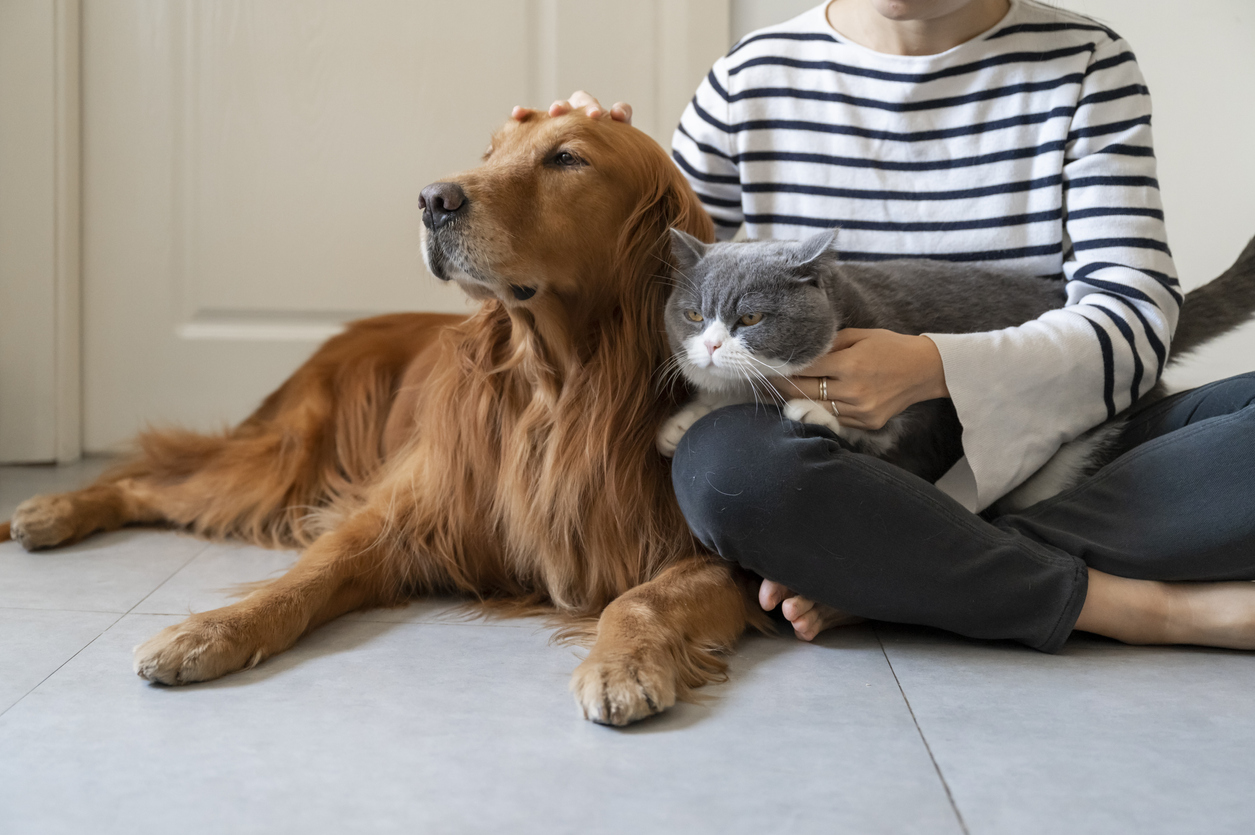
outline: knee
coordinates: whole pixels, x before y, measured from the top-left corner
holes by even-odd
[[[693,531],[705,545],[728,559],[746,562],[741,557],[756,549],[757,542],[770,540],[779,520],[787,513],[787,502],[793,502],[806,477],[806,461],[796,454],[796,442],[807,440],[805,431],[797,424],[783,418],[779,410],[750,404],[719,409],[696,422],[682,438],[672,463],[672,478],[680,508]],[[816,437],[809,440],[826,443],[824,439]]]
[[[1255,372],[1249,372],[1218,380],[1200,387],[1198,391],[1201,396],[1198,407],[1210,414],[1227,414],[1249,409],[1255,404]]]

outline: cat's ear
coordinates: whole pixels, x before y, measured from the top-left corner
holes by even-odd
[[[796,251],[800,266],[807,266],[828,255],[835,257],[837,253],[836,242],[838,229],[832,228],[818,233],[802,240],[796,244]]]
[[[670,231],[672,244],[671,248],[673,260],[678,270],[683,273],[690,270],[705,256],[708,245],[680,229],[672,227]]]

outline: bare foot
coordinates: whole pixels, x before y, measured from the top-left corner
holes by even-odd
[[[771,611],[779,604],[782,608],[782,612],[792,625],[796,635],[800,640],[811,641],[826,629],[863,622],[865,619],[810,600],[795,594],[784,585],[764,579],[761,585],[759,595],[760,606],[766,611]]]
[[[1247,581],[1213,582],[1162,582],[1121,578],[1089,568],[1089,592],[1074,628],[1107,636],[1130,644],[1188,644],[1248,650],[1255,649],[1255,583]]]
[[[1255,583],[1247,581],[1187,583],[1165,583],[1168,600],[1168,630],[1172,643],[1185,643],[1248,650],[1255,649]]]

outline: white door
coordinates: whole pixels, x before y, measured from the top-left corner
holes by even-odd
[[[581,85],[609,100],[632,101],[637,125],[664,143],[705,70],[728,46],[728,0],[658,0],[630,3],[584,0],[116,0],[82,5],[84,447],[89,451],[111,450],[148,422],[211,429],[239,420],[346,319],[394,310],[464,310],[462,296],[425,273],[420,257],[418,191],[426,183],[476,163],[492,130],[516,103],[541,106]]]

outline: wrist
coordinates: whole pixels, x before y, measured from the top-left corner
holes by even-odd
[[[925,335],[914,337],[920,354],[921,362],[920,366],[923,371],[920,384],[921,400],[944,398],[950,398],[950,393],[946,383],[944,366],[940,352],[935,343]]]

